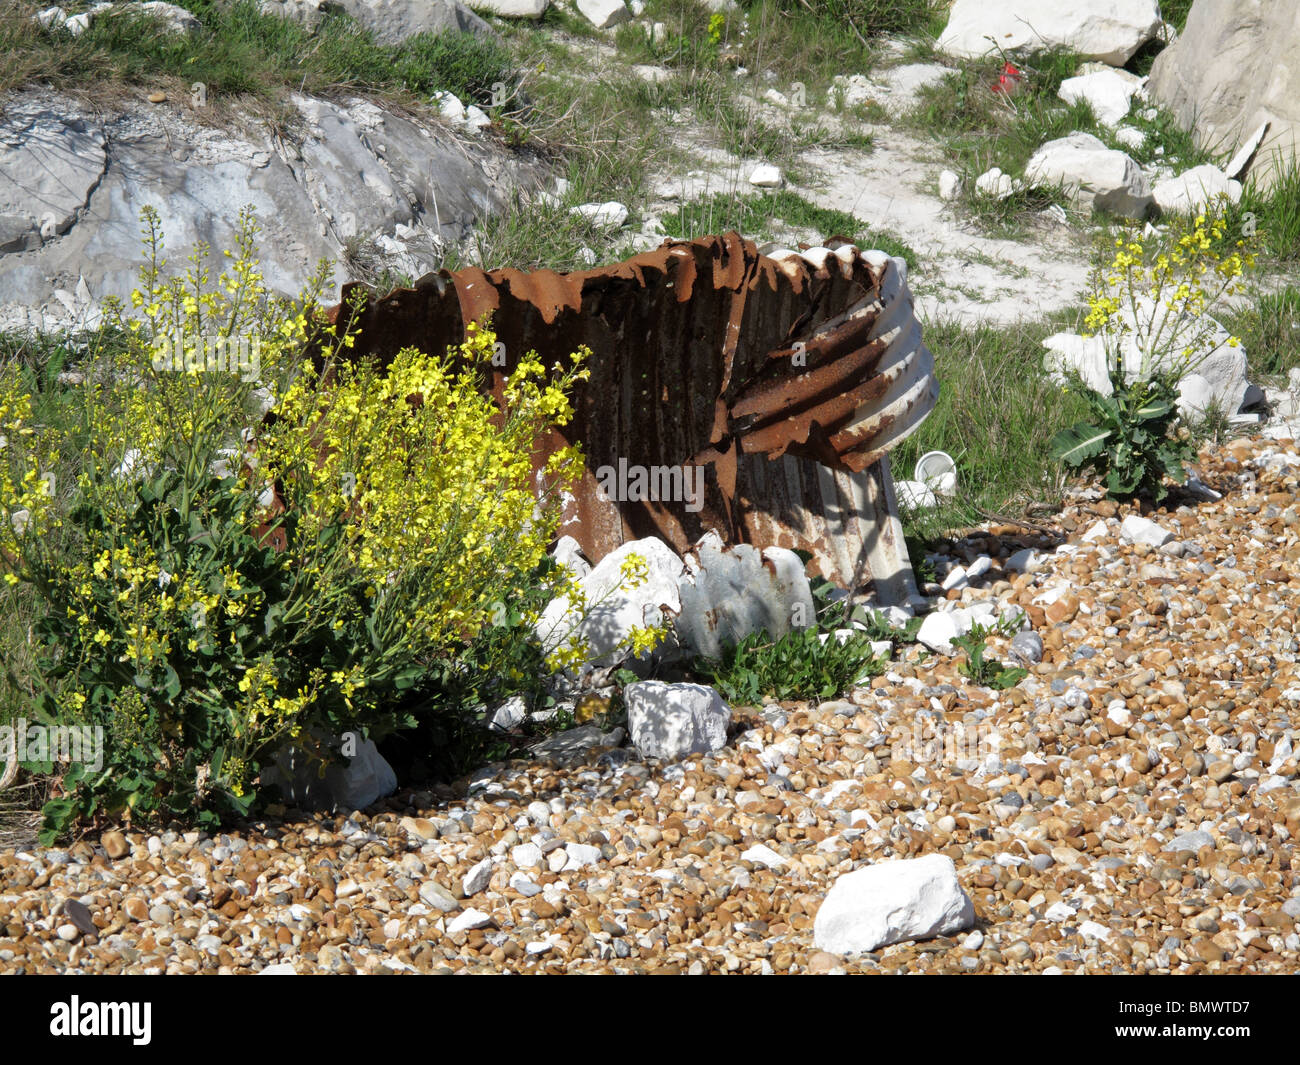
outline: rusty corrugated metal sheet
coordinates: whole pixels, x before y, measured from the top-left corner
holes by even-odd
[[[426,276],[413,287],[373,300],[361,317],[355,354],[387,358],[406,345],[437,352],[464,339],[464,324],[490,312],[509,364],[492,381],[497,395],[513,359],[534,349],[548,366],[583,344],[592,349],[591,376],[574,396],[576,419],[544,445],[545,454],[569,439],[582,441],[589,462],[583,481],[565,510],[563,532],[575,537],[593,561],[627,540],[655,534],[682,551],[712,527],[728,541],[809,549],[824,576],[848,587],[893,581],[883,598],[900,598],[910,585],[887,465],[881,462],[887,450],[918,426],[938,398],[931,354],[921,341],[902,261],[847,245],[768,257],[736,233],[689,242],[674,242],[612,266],[576,273],[465,270]],[[594,471],[620,463],[645,467],[704,467],[705,492],[698,511],[679,501],[612,502],[602,498]]]

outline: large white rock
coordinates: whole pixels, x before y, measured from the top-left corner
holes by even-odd
[[[1247,380],[1248,361],[1244,347],[1228,345],[1230,333],[1210,315],[1201,316],[1201,326],[1189,325],[1172,346],[1147,369],[1162,369],[1180,359],[1185,345],[1197,336],[1197,356],[1204,354],[1179,380],[1186,388],[1178,407],[1185,417],[1197,417],[1212,402],[1231,415],[1256,401],[1259,392]],[[1042,342],[1048,350],[1043,366],[1055,380],[1064,383],[1068,369],[1077,370],[1086,385],[1104,396],[1112,392],[1108,371],[1109,360],[1105,341],[1101,336],[1085,337],[1069,333],[1057,333]],[[1120,313],[1127,330],[1120,344],[1128,382],[1136,380],[1142,371],[1142,353],[1136,336],[1172,335],[1172,327],[1162,327],[1163,317],[1170,312],[1162,303],[1158,308],[1145,298],[1140,298],[1137,308],[1124,307]]]
[[[578,583],[587,603],[585,615],[564,596],[549,603],[535,627],[538,639],[548,655],[574,637],[584,642],[590,651],[592,664],[598,667],[620,663],[629,657],[630,630],[667,623],[681,613],[680,583],[685,570],[682,560],[661,540],[651,537],[624,544],[608,555]],[[645,560],[649,570],[647,578],[639,587],[631,588],[621,572],[624,561],[634,554]]]
[[[1000,200],[1005,200],[1014,194],[1017,190],[1017,184],[1011,175],[1004,173],[999,167],[994,167],[980,175],[975,182],[976,191],[986,196]]]
[[[147,0],[139,5],[139,12],[162,20],[168,32],[188,35],[201,29],[202,25],[199,19],[186,9],[162,0]]]
[[[471,33],[482,36],[490,36],[493,32],[488,24],[458,0],[333,0],[336,4],[372,33],[380,44],[395,45],[418,33]]]
[[[325,16],[324,8],[333,0],[258,0],[258,9],[261,14],[283,17],[300,25],[310,33],[314,33]]]
[[[725,547],[717,533],[708,533],[685,557],[685,572],[679,586],[681,611],[675,625],[682,645],[693,652],[713,659],[748,635],[761,630],[778,639],[793,629],[814,625],[815,609],[804,565],[795,553],[785,548],[765,548],[762,552],[747,544]]]
[[[1174,539],[1174,534],[1151,520],[1131,513],[1125,517],[1120,527],[1120,536],[1122,540],[1133,543],[1141,543],[1157,548]]]
[[[712,688],[697,684],[672,684],[656,681],[632,683],[624,689],[630,735],[633,743],[643,756],[677,761],[693,753],[707,753],[725,746],[727,729],[731,716],[731,709]]]
[[[1025,181],[1032,185],[1062,187],[1081,209],[1097,208],[1118,216],[1142,220],[1150,211],[1154,202],[1147,179],[1136,162],[1123,152],[1110,149],[1099,139],[1087,133],[1077,132],[1044,144],[1031,158],[1026,168]]]
[[[817,949],[840,955],[872,951],[894,943],[952,934],[973,925],[975,917],[973,903],[960,886],[952,859],[944,855],[930,855],[920,858],[880,862],[838,877],[814,919],[814,938]]]
[[[125,298],[138,283],[140,210],[150,204],[162,212],[169,259],[181,262],[202,242],[204,266],[214,279],[227,265],[220,252],[233,246],[240,207],[253,203],[263,230],[257,249],[268,285],[278,294],[298,293],[323,257],[335,265],[335,277],[351,277],[343,261],[345,237],[407,232],[404,255],[385,260],[415,278],[437,267],[444,243],[461,239],[485,213],[503,210],[530,170],[514,162],[496,145],[449,137],[439,123],[360,100],[335,101],[294,96],[297,158],[289,162],[255,122],[215,128],[189,107],[165,108],[127,99],[107,110],[94,109],[45,87],[10,93],[0,116],[0,328],[63,328],[78,318],[54,292],[83,280],[90,293]]]
[[[629,212],[626,206],[616,201],[610,201],[602,203],[586,203],[571,208],[570,213],[584,218],[593,225],[599,227],[621,227],[627,220]]]
[[[1233,204],[1239,203],[1242,193],[1242,185],[1238,181],[1230,179],[1222,170],[1212,164],[1203,164],[1155,185],[1153,192],[1156,203],[1163,212],[1189,214],[1197,213],[1215,200],[1225,198]]]
[[[576,539],[568,535],[564,535],[558,539],[551,555],[558,564],[566,568],[577,577],[584,577],[590,573],[592,568],[590,563],[583,553],[581,546]]]
[[[1292,155],[1300,155],[1300,4],[1270,0],[1195,0],[1180,37],[1155,58],[1149,82],[1150,96],[1170,109],[1182,127],[1193,132],[1198,145],[1218,155],[1241,149],[1248,154],[1265,121],[1270,125],[1247,172],[1267,189],[1280,170],[1290,166]]]
[[[1054,48],[1067,48],[1091,59],[1122,67],[1159,29],[1161,21],[1158,0],[954,0],[947,26],[937,41],[938,51],[960,58],[973,58],[1013,51],[1045,51]]]
[[[917,634],[917,641],[932,651],[948,655],[955,653],[955,648],[952,643],[954,639],[964,634],[959,620],[951,611],[936,611],[926,616]]]
[[[1112,127],[1117,126],[1129,113],[1132,98],[1141,86],[1141,81],[1122,76],[1120,72],[1109,69],[1063,80],[1058,90],[1058,96],[1067,103],[1072,104],[1083,101],[1088,103],[1098,121]]]
[[[550,0],[471,0],[470,7],[504,18],[519,18],[540,19],[548,8]]]
[[[576,0],[577,9],[595,26],[602,29],[614,27],[631,19],[633,15],[623,0]]]

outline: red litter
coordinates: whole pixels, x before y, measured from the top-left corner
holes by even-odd
[[[1006,62],[1002,73],[996,82],[990,87],[993,92],[1011,95],[1017,92],[1023,79],[1023,74],[1011,62]]]

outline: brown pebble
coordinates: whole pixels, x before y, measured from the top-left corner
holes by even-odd
[[[116,860],[126,857],[130,852],[130,847],[123,833],[116,830],[111,830],[103,833],[100,838],[101,845],[110,859]]]

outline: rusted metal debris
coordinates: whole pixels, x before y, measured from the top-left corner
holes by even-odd
[[[592,349],[591,375],[574,396],[576,418],[563,432],[543,441],[542,458],[564,443],[582,441],[589,465],[564,514],[563,532],[575,537],[593,562],[626,541],[654,534],[682,552],[712,528],[727,542],[807,549],[823,576],[855,591],[873,583],[882,601],[897,601],[913,590],[885,453],[918,426],[938,399],[932,356],[922,342],[902,261],[847,245],[767,256],[735,232],[689,242],[667,241],[661,248],[610,266],[576,273],[464,270],[425,276],[412,287],[369,300],[353,353],[388,359],[405,345],[438,352],[463,341],[465,324],[491,314],[493,328],[505,346],[507,366],[494,371],[492,386],[497,396],[512,362],[534,350],[548,367],[583,344]],[[703,498],[606,500],[596,475],[602,468],[651,471],[651,482],[669,486],[670,469],[703,467]]]

